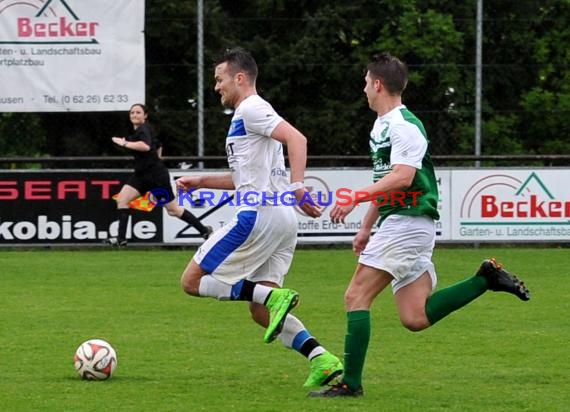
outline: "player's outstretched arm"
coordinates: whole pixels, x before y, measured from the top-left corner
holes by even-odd
[[[193,189],[206,189],[233,190],[235,187],[230,173],[225,174],[205,175],[195,176],[191,175],[178,178],[175,182],[178,189],[182,189],[186,191]]]
[[[127,141],[125,137],[111,137],[112,141],[117,145],[123,147],[127,149],[144,152],[150,151],[150,146],[146,143],[142,141],[131,142]]]

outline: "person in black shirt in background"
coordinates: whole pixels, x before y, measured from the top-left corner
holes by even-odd
[[[131,122],[134,130],[133,134],[127,137],[112,137],[112,141],[117,145],[133,152],[135,163],[134,175],[122,186],[117,203],[119,221],[118,234],[117,238],[111,238],[106,242],[114,246],[127,246],[126,235],[127,225],[130,213],[129,203],[133,200],[153,189],[158,189],[168,197],[163,199],[158,199],[159,203],[164,206],[170,216],[178,217],[198,230],[203,238],[207,239],[212,232],[212,228],[204,225],[192,214],[177,203],[171,187],[169,171],[161,160],[162,147],[160,142],[154,135],[152,128],[148,122],[148,111],[143,104],[138,103],[131,106],[129,113]]]

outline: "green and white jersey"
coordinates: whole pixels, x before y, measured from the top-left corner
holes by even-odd
[[[377,200],[384,205],[379,206],[380,218],[380,223],[389,215],[394,214],[419,216],[424,215],[437,220],[439,216],[437,207],[438,199],[438,187],[432,162],[428,150],[428,141],[425,129],[420,120],[402,104],[384,115],[377,118],[370,135],[370,147],[373,164],[373,181],[376,182],[391,171],[394,165],[401,164],[411,166],[417,169],[411,186],[403,192],[420,192],[416,195],[399,196],[398,199],[387,194],[386,202],[382,199]]]

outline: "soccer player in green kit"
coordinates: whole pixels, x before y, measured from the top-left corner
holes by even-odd
[[[432,293],[437,283],[435,268],[431,260],[435,241],[435,220],[439,219],[437,182],[428,149],[428,139],[422,122],[402,104],[402,93],[407,85],[408,73],[406,65],[397,58],[386,53],[375,56],[367,66],[365,92],[370,108],[378,114],[370,136],[370,146],[373,163],[373,184],[352,192],[351,199],[344,203],[338,202],[330,213],[333,223],[343,222],[348,214],[363,200],[371,201],[359,231],[353,241],[353,250],[359,257],[358,265],[345,293],[345,304],[347,311],[347,333],[345,339],[344,373],[341,379],[326,389],[308,394],[314,397],[353,397],[363,395],[362,373],[370,337],[370,308],[376,296],[391,284],[401,322],[409,330],[418,331],[428,328],[452,312],[464,306],[489,290],[511,293],[523,300],[530,300],[530,294],[523,282],[503,269],[494,259],[485,260],[474,275],[449,287]],[[371,228],[379,220],[378,231],[371,238]],[[415,195],[402,196],[411,193]]]

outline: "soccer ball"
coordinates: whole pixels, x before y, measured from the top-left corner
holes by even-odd
[[[74,356],[74,365],[77,372],[83,380],[105,380],[110,378],[117,365],[117,356],[113,347],[106,341],[99,339],[91,339],[81,344],[77,349]]]

